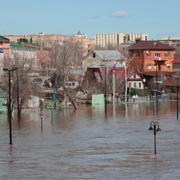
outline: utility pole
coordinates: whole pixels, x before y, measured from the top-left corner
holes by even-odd
[[[17,102],[18,116],[18,123],[20,120],[20,108],[19,95],[19,78],[18,67],[16,72],[17,74],[16,73],[17,77]]]
[[[3,71],[7,71],[8,73],[8,91],[9,91],[8,95],[9,93],[8,97],[9,95],[8,100],[8,115],[9,129],[9,144],[12,145],[12,108],[11,110],[12,106],[12,102],[11,99],[12,101],[11,92],[11,72],[17,70],[17,68],[10,69],[4,68]]]
[[[127,62],[125,60],[125,69],[124,67],[125,73],[125,95],[124,100],[126,104],[127,102],[127,88],[128,90],[127,85]]]
[[[113,92],[113,107],[115,104],[115,98],[116,84],[115,83],[116,79],[116,75],[115,72],[116,74],[115,63],[114,66],[112,76],[112,84],[113,88],[112,86]]]
[[[12,102],[11,104],[11,72],[12,71],[8,70],[9,80],[9,84],[8,82],[9,86],[9,93],[8,108],[8,113],[9,127],[9,144],[12,145],[12,120],[11,117],[12,119],[12,115],[11,112],[12,114],[11,106]]]
[[[105,101],[105,115],[107,112],[107,106],[106,102],[107,104],[107,98],[106,100],[107,97],[106,85],[107,86],[106,82],[107,80],[106,81],[107,77],[107,66],[105,64],[105,79],[104,77],[105,83],[104,91]]]

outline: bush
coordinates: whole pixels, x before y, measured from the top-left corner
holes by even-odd
[[[141,89],[132,88],[128,89],[128,91],[130,95],[131,96],[135,95],[142,96],[144,95],[144,90],[142,89]]]

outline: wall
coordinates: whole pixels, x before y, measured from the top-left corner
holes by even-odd
[[[161,71],[170,72],[174,71],[173,70],[173,69],[174,52],[172,51],[162,50],[160,51],[153,50],[149,51],[143,51],[144,61],[144,71],[147,72],[152,71],[156,71],[155,60],[158,60],[158,57],[155,56],[155,54],[160,53],[161,55],[160,60],[165,60],[165,64],[163,65],[161,65]],[[168,54],[168,57],[165,55]],[[149,54],[151,55],[148,55]]]

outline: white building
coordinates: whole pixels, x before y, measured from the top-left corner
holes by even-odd
[[[131,75],[128,79],[128,88],[141,89],[143,90],[144,88],[144,82],[145,80],[139,76],[139,75],[135,73],[136,74]]]
[[[148,40],[148,34],[146,33],[134,34],[136,33],[114,33],[110,34],[97,34],[95,35],[96,45],[100,47],[115,46],[117,46],[123,43],[134,42],[138,39],[143,40]]]
[[[10,46],[10,58],[14,59],[18,59],[20,61],[24,61],[24,64],[26,61],[27,65],[26,63],[27,66],[31,64],[34,69],[38,68],[37,67],[37,61],[36,63],[37,57],[37,53],[36,48],[25,46],[24,46],[20,44],[15,43],[11,43]]]

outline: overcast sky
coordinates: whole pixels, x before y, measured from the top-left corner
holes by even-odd
[[[154,39],[165,36],[180,36],[180,0],[0,0],[1,6],[0,15],[1,19],[0,34],[36,34],[40,32],[51,34],[55,33],[69,35],[76,34],[79,30],[83,33],[86,33],[89,37],[93,37],[97,33],[115,33],[119,32],[138,33],[146,32]]]

